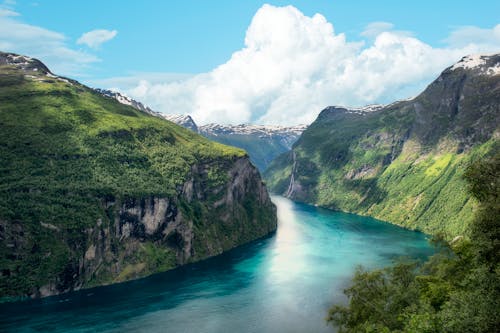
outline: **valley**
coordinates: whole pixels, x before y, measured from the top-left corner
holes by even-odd
[[[0,24],[10,33],[0,34],[0,46],[10,52],[0,52],[0,332],[367,332],[488,333],[499,327],[500,291],[500,60],[498,30],[469,26],[455,29],[439,48],[422,42],[410,31],[397,30],[392,23],[373,21],[361,33],[358,26],[338,33],[322,14],[305,15],[292,5],[281,7],[263,3],[246,28],[244,46],[208,72],[200,72],[212,49],[226,42],[226,16],[215,40],[183,54],[181,37],[193,30],[200,36],[215,25],[211,22],[195,29],[198,18],[186,20],[201,4],[177,13],[173,27],[161,31],[152,25],[141,32],[145,45],[130,43],[110,61],[101,45],[115,38],[131,38],[130,31],[99,29],[65,35],[22,22],[14,0],[0,4]],[[156,21],[149,12],[147,23],[169,24],[170,7]],[[135,17],[145,6],[120,6],[119,10]],[[156,53],[149,47],[175,45],[175,52]],[[401,97],[408,91],[415,97],[382,104]],[[179,66],[193,56],[197,66]],[[139,17],[139,23],[132,31],[139,31],[147,21]],[[222,7],[218,4],[209,4],[203,12]],[[169,63],[179,52],[182,61]],[[185,22],[189,29],[176,30]],[[78,49],[67,46],[72,39]]]

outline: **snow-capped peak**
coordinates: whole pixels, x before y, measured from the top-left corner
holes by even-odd
[[[118,101],[118,102],[122,104],[131,106],[141,111],[152,115],[159,116],[160,116],[158,113],[152,110],[147,106],[131,98],[126,95],[119,92],[105,89],[96,88],[95,91],[106,97],[112,98]]]
[[[199,127],[200,133],[205,133],[217,136],[219,134],[251,135],[257,135],[266,136],[277,135],[287,133],[293,133],[299,136],[307,127],[307,125],[284,126],[276,125],[256,125],[250,124],[228,125],[212,124],[208,124]]]
[[[500,59],[499,55],[488,55],[472,54],[464,57],[450,68],[453,71],[457,69],[476,70],[481,74],[491,76],[500,74]]]
[[[8,53],[0,52],[0,65],[4,64],[7,65],[13,66],[31,74],[41,75],[50,73],[49,69],[41,62],[37,59],[26,56],[16,54],[12,53]]]
[[[386,106],[385,105],[379,104],[371,104],[366,106],[358,107],[350,107],[335,105],[336,106],[327,107],[327,109],[334,110],[342,110],[342,112],[349,113],[358,114],[363,115],[367,113],[376,111],[381,109]]]
[[[198,127],[194,121],[191,116],[187,115],[171,114],[160,114],[163,118],[177,124],[186,128],[190,129],[195,132],[198,132]]]
[[[249,138],[259,139],[264,144],[271,142],[278,143],[287,149],[291,149],[293,144],[307,127],[307,125],[286,126],[272,125],[256,125],[250,124],[228,125],[212,124],[203,125],[198,128],[198,132],[202,135],[216,141],[220,140],[227,143],[228,138]],[[237,147],[239,141],[237,140],[233,142]]]
[[[451,69],[454,70],[458,68],[472,69],[482,65],[486,64],[486,60],[482,58],[483,56],[479,54],[472,54],[474,55],[469,55],[462,58],[460,61],[453,65]]]
[[[33,62],[33,58],[27,56],[12,54],[7,54],[6,57],[6,63],[10,65],[28,65],[32,63]]]

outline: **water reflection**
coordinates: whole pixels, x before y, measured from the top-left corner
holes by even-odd
[[[250,332],[328,332],[323,319],[331,302],[343,300],[342,291],[356,266],[360,264],[370,267],[387,265],[394,256],[407,255],[421,258],[432,253],[423,235],[364,217],[328,211],[310,206],[297,204],[280,197],[272,197],[278,208],[279,226],[277,233],[271,237],[252,243],[218,257],[200,263],[132,282],[74,293],[67,295],[40,300],[0,305],[0,332],[36,332],[40,331],[61,332]]]

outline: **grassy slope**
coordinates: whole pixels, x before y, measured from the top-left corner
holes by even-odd
[[[500,318],[497,313],[500,308],[500,202],[500,153],[491,157],[475,162],[467,170],[465,175],[469,185],[470,192],[479,202],[479,207],[475,214],[471,228],[470,241],[463,238],[457,238],[449,244],[437,241],[439,252],[423,263],[401,261],[388,268],[369,272],[359,269],[356,273],[350,286],[344,292],[349,299],[349,305],[335,305],[330,309],[327,321],[336,326],[339,332],[487,332],[497,332],[500,325]]]
[[[266,172],[265,177],[270,188],[276,193],[287,193],[292,169],[296,183],[301,187],[291,195],[294,199],[346,211],[369,215],[407,227],[433,233],[443,232],[449,238],[467,232],[476,204],[467,192],[463,174],[469,164],[499,149],[497,140],[493,134],[498,122],[498,79],[493,77],[470,77],[464,87],[453,87],[463,83],[462,71],[445,72],[443,80],[437,81],[423,94],[411,103],[401,102],[373,114],[361,115],[340,110],[322,113],[297,142],[292,153],[281,156],[275,160]],[[451,95],[461,90],[467,97],[460,99],[460,107],[450,107],[447,92]],[[424,111],[415,112],[414,103],[418,103]],[[446,113],[457,109],[463,110],[457,115]],[[464,142],[468,149],[462,149]]]
[[[167,197],[176,195],[178,186],[183,184],[192,164],[208,161],[213,166],[207,186],[216,186],[225,180],[227,165],[236,158],[245,155],[244,151],[212,142],[192,132],[164,120],[150,116],[102,96],[75,82],[69,83],[42,75],[35,75],[35,79],[26,79],[21,72],[5,65],[0,67],[0,233],[3,239],[0,243],[0,294],[28,293],[32,287],[42,285],[55,275],[68,269],[68,261],[83,257],[86,247],[86,230],[102,218],[102,223],[112,223],[112,216],[107,216],[101,201],[108,197],[117,198],[161,196]],[[168,249],[159,249],[152,243],[143,243],[139,249],[137,262],[148,266],[146,271],[159,271],[174,266],[174,261]],[[185,214],[194,214],[187,207]]]
[[[361,135],[362,139],[343,145],[341,138],[337,142],[336,135],[322,145],[324,149],[332,149],[333,153],[321,152],[321,148],[309,150],[307,146],[299,143],[295,151],[298,168],[295,178],[304,188],[304,194],[297,194],[296,199],[335,209],[368,215],[413,229],[419,229],[431,233],[443,232],[449,237],[465,233],[473,215],[475,202],[466,191],[466,183],[463,178],[464,171],[470,163],[481,158],[497,148],[497,143],[493,140],[477,146],[467,153],[457,154],[445,147],[440,147],[422,154],[418,143],[410,140],[405,143],[400,154],[389,165],[384,165],[384,158],[392,153],[389,143],[378,140],[372,147],[367,149],[366,141],[377,141],[374,137],[380,136],[384,129],[375,129],[376,134]],[[293,161],[289,154],[275,161],[266,174],[266,179],[273,192],[285,193],[289,184]],[[354,170],[362,170],[364,166],[370,166],[366,175],[350,179],[348,174]],[[347,131],[355,132],[353,128],[343,127]],[[366,130],[361,125],[359,134]],[[320,141],[311,140],[321,146]],[[320,132],[316,132],[317,137],[321,137]],[[332,148],[336,144],[340,145]]]

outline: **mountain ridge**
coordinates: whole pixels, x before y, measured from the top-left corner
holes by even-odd
[[[147,106],[119,92],[96,88],[97,92],[107,97],[112,98],[125,105],[129,105],[141,111],[157,117],[165,119],[202,135],[214,141],[243,149],[247,151],[251,160],[258,168],[262,173],[272,160],[280,154],[291,149],[292,146],[301,134],[307,127],[307,125],[284,126],[274,125],[256,125],[250,124],[228,125],[224,125],[212,123],[204,125],[198,126],[190,115],[174,114],[166,114],[154,111]]]
[[[325,108],[297,141],[291,152],[278,157],[264,174],[271,190],[296,200],[331,208],[375,217],[409,228],[422,230],[429,233],[445,233],[448,238],[467,233],[476,203],[467,193],[463,174],[467,165],[479,158],[498,150],[499,129],[500,71],[500,54],[488,56],[466,56],[456,64],[447,68],[419,95],[409,100],[399,101],[370,112],[363,112],[336,107]]]

